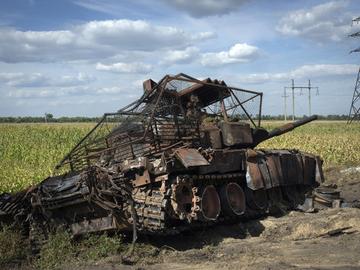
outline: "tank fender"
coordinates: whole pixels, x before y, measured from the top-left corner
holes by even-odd
[[[195,167],[202,166],[206,166],[210,164],[198,150],[193,148],[180,148],[175,151],[175,156],[182,164],[185,168]]]
[[[246,182],[248,187],[253,190],[266,189],[282,186],[301,185],[316,186],[324,181],[324,177],[322,169],[322,160],[317,156],[307,153],[301,152],[297,150],[257,150],[249,149],[246,153]]]

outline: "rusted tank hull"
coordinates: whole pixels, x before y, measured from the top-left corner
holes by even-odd
[[[261,115],[262,93],[229,86],[222,81],[209,79],[199,80],[182,73],[175,76],[167,75],[157,83],[148,80],[144,85],[144,94],[137,100],[114,113],[105,114],[98,123],[60,162],[56,168],[69,173],[48,178],[36,186],[17,194],[0,196],[0,220],[10,219],[26,230],[35,244],[46,238],[49,232],[61,226],[70,229],[74,236],[86,233],[112,230],[119,231],[133,231],[135,240],[136,232],[147,233],[174,233],[199,226],[205,226],[226,221],[237,221],[251,218],[268,213],[277,208],[293,209],[303,202],[305,193],[318,185],[323,179],[320,157],[294,150],[253,150],[257,145],[265,140],[282,134],[316,119],[316,116],[285,125],[270,132],[260,127]]]
[[[186,170],[182,167],[178,168],[176,164],[168,169],[168,173],[155,177],[146,173],[147,167],[136,168],[136,173],[123,174],[116,166],[110,169],[106,169],[94,166],[85,171],[46,179],[35,188],[27,192],[24,198],[32,206],[27,208],[28,214],[37,217],[29,221],[46,224],[46,231],[63,225],[70,229],[74,235],[110,230],[123,231],[132,231],[134,221],[137,230],[146,233],[175,233],[189,228],[217,223],[227,220],[234,221],[267,213],[270,208],[281,207],[293,208],[303,203],[305,193],[318,185],[322,180],[321,162],[318,157],[297,151],[279,150],[239,150],[235,151],[222,151],[221,156],[228,164],[219,163],[216,157],[209,162],[208,172],[201,166]],[[0,205],[3,213],[19,204],[17,200],[9,200]],[[181,156],[177,159],[186,159],[190,165],[200,161],[189,156]],[[14,217],[26,209],[20,207],[17,211],[9,213]],[[149,184],[141,178],[148,178]],[[143,171],[142,176],[138,171]]]

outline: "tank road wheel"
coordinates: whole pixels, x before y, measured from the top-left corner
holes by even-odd
[[[268,206],[268,200],[267,193],[265,189],[253,190],[247,187],[245,190],[246,196],[246,200],[249,207],[250,208],[253,210],[265,210]]]
[[[194,187],[192,185],[192,181],[189,179],[182,179],[178,178],[172,186],[171,204],[175,214],[180,220],[186,220],[191,223],[193,220],[212,221],[217,219],[221,211],[221,206],[220,199],[218,193],[216,189],[213,185],[209,185],[202,188]]]
[[[219,196],[216,189],[213,185],[207,185],[203,190],[201,196],[200,207],[200,211],[202,219],[206,221],[215,221],[218,217],[220,213],[221,209],[221,205]]]
[[[220,196],[221,206],[223,211],[225,215],[233,217],[235,216],[239,216],[243,214],[244,214],[246,206],[245,195],[243,189],[237,184],[233,182],[225,185],[221,187],[220,192]]]
[[[186,179],[177,179],[175,184],[172,185],[172,191],[171,204],[174,211],[177,216],[182,220],[186,219],[191,219],[194,197],[194,191],[192,186],[190,182],[185,180]]]

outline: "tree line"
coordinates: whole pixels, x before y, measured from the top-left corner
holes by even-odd
[[[13,116],[5,117],[0,117],[0,123],[60,123],[81,122],[98,122],[102,117],[83,117],[85,116],[68,117],[64,116],[56,118],[51,114],[46,114],[46,116],[37,116],[11,117]],[[318,115],[318,120],[347,120],[349,115]],[[284,115],[263,115],[261,120],[284,120]],[[296,119],[300,119],[306,116],[305,115],[303,116],[297,116]],[[288,116],[288,120],[291,120],[291,116]]]
[[[26,116],[24,117],[0,117],[0,123],[60,123],[81,122],[97,122],[102,118],[100,117],[80,117],[82,116],[74,117],[60,117],[56,118],[52,117],[38,117]]]

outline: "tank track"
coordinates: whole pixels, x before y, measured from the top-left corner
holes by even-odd
[[[134,207],[136,212],[137,218],[137,228],[140,230],[147,230],[150,232],[165,232],[166,230],[165,221],[166,223],[166,213],[165,209],[169,201],[169,196],[165,194],[159,190],[150,190],[142,191],[138,189],[134,192],[132,197],[134,201]]]
[[[176,225],[172,226],[170,221],[172,220],[171,197],[172,192],[171,184],[165,187],[146,187],[142,189],[135,189],[132,195],[137,217],[137,229],[145,233],[154,234],[162,234],[169,235],[178,233],[187,230],[205,226],[209,226],[221,223],[232,223],[260,217],[270,213],[270,208],[277,206],[282,212],[296,208],[297,203],[301,203],[301,199],[296,202],[291,198],[303,198],[306,193],[301,184],[288,187],[282,187],[278,190],[272,189],[266,190],[267,201],[265,209],[254,209],[254,207],[250,207],[247,201],[246,211],[243,215],[234,217],[221,215],[216,221],[201,222],[194,220],[190,223],[177,220]],[[208,185],[214,185],[218,186],[237,180],[236,182],[244,184],[243,182],[246,181],[244,173],[230,173],[232,174],[212,175],[179,175],[176,177],[187,180],[191,179],[194,187],[200,189]],[[273,192],[277,193],[280,198],[274,199]]]

